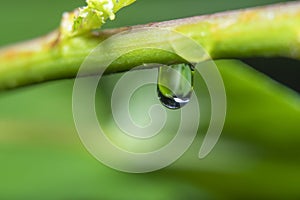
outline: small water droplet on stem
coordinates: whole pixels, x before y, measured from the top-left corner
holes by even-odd
[[[163,66],[159,67],[157,90],[159,100],[164,106],[170,109],[177,109],[181,108],[187,104],[190,100],[193,89],[193,82],[194,72],[192,64],[175,64],[168,66]]]

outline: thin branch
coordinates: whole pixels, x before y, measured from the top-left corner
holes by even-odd
[[[204,47],[213,59],[226,58],[238,58],[258,56],[273,57],[279,56],[300,59],[300,1],[296,2],[279,4],[268,6],[201,16],[143,25],[91,32],[74,37],[63,39],[58,29],[48,35],[35,40],[3,48],[0,51],[0,89],[7,89],[35,83],[58,79],[70,78],[75,77],[80,66],[85,58],[100,42],[113,35],[126,30],[130,30],[143,27],[152,27],[165,28],[179,32],[191,38]],[[167,53],[160,53],[158,57],[154,51],[145,53],[142,48],[140,52],[135,52],[135,55],[125,55],[112,64],[113,65],[107,73],[112,73],[126,71],[139,64],[148,62],[155,63],[168,63],[168,61],[179,62],[178,57]]]

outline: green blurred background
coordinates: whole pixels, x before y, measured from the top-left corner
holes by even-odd
[[[115,171],[101,164],[88,153],[80,142],[72,117],[72,92],[73,80],[64,80],[45,83],[0,93],[0,199],[154,199],[296,199],[300,199],[300,98],[298,93],[260,73],[243,63],[235,60],[224,60],[216,62],[224,80],[228,99],[228,110],[225,128],[217,145],[211,154],[201,161],[197,157],[206,126],[205,119],[199,131],[199,136],[187,153],[171,166],[156,172],[145,174],[127,174]],[[2,46],[43,35],[58,27],[62,12],[84,5],[84,0],[62,0],[42,1],[32,0],[20,1],[2,1],[0,9],[0,45]],[[221,1],[187,0],[138,0],[135,4],[119,12],[116,20],[105,25],[108,28],[166,20],[272,3],[284,1],[268,0]],[[295,82],[289,82],[289,77],[294,77],[300,70],[295,68],[300,61],[261,59],[244,61],[269,74],[296,89],[300,86]],[[110,111],[105,107],[109,102],[110,93],[113,85],[121,75],[105,76],[97,97],[99,118],[103,118],[110,130],[115,130],[114,134],[118,133],[110,123]],[[209,104],[208,95],[201,83],[201,77],[197,75],[195,89],[203,107],[202,114],[209,116],[209,109],[204,106]],[[156,97],[145,91],[153,90],[154,86],[140,91],[133,100],[132,109],[138,111],[142,96],[150,101],[157,101]],[[276,66],[277,72],[272,74],[272,65]],[[289,65],[293,65],[293,71],[289,71]]]

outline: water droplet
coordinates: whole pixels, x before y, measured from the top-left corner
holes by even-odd
[[[165,66],[159,67],[158,80],[157,90],[159,99],[164,106],[170,109],[178,109],[182,107],[187,104],[190,100],[193,88],[193,78],[194,72],[192,64],[174,64],[176,65]]]

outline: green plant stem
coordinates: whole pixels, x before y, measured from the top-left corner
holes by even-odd
[[[203,46],[213,59],[226,58],[238,58],[259,56],[270,57],[275,57],[279,56],[300,59],[300,2],[288,3],[228,12],[204,16],[200,16],[189,18],[157,23],[99,31],[95,31],[82,35],[65,39],[61,38],[58,30],[48,35],[32,41],[0,49],[0,89],[7,89],[35,83],[58,79],[70,78],[75,77],[80,66],[86,57],[100,42],[113,35],[122,31],[145,27],[152,27],[165,28],[176,31],[190,37]],[[148,51],[144,49],[123,56],[113,63],[111,68],[105,73],[112,73],[126,71],[142,63],[159,63],[180,62],[179,58],[169,53],[154,50]]]

